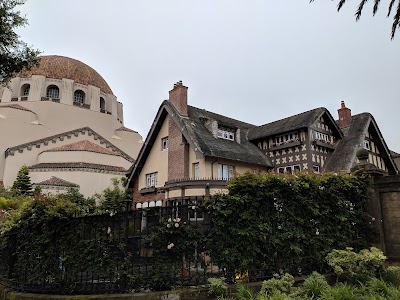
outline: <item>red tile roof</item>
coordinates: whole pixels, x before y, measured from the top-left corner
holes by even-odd
[[[68,163],[41,163],[33,165],[29,167],[30,170],[41,169],[94,169],[106,171],[122,172],[126,172],[128,170],[123,167],[117,166],[112,166],[100,164],[87,163],[83,162],[78,162],[72,163],[66,162]]]
[[[111,155],[119,156],[119,154],[111,150],[91,142],[87,140],[82,140],[84,141],[81,141],[65,145],[47,150],[46,150],[42,152],[48,152],[67,151],[83,151],[92,152]]]
[[[79,187],[79,185],[70,182],[54,176],[51,177],[38,183],[35,183],[35,185],[43,185],[54,186],[73,187]]]
[[[30,112],[34,113],[33,111],[18,104],[8,104],[6,105],[0,105],[0,108],[9,108],[21,110]]]
[[[112,90],[102,76],[91,67],[77,60],[68,57],[52,55],[53,56],[44,56],[40,57],[40,61],[38,66],[33,68],[31,71],[23,71],[17,76],[24,77],[30,77],[33,75],[42,75],[48,78],[62,79],[64,78],[71,79],[78,83],[85,85],[92,85],[97,87],[107,94],[113,94]]]

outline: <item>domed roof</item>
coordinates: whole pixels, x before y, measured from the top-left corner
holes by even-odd
[[[41,56],[40,59],[39,65],[31,70],[22,72],[19,76],[26,77],[30,77],[33,75],[42,75],[48,78],[60,79],[65,78],[73,80],[78,83],[85,85],[92,85],[98,87],[103,92],[109,94],[113,94],[111,89],[107,83],[99,73],[89,66],[77,60],[68,57],[52,55],[50,56]]]

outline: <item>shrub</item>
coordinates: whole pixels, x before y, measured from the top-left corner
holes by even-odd
[[[324,291],[319,299],[324,300],[359,300],[360,298],[358,294],[356,289],[352,286],[346,283],[345,284],[341,283],[340,283],[335,286]]]
[[[209,278],[208,280],[209,284],[210,284],[208,293],[210,296],[219,297],[226,297],[228,293],[228,286],[225,282],[225,278],[221,277],[222,278]]]
[[[278,292],[282,292],[283,293],[288,294],[291,292],[294,282],[294,277],[287,273],[282,276],[277,275],[279,274],[274,274],[274,277],[270,279],[263,282],[260,292],[261,295],[267,295],[269,296],[274,295]]]
[[[239,300],[256,300],[256,296],[254,292],[249,288],[243,285],[239,285],[238,288],[237,293],[237,297],[235,297]]]
[[[313,272],[310,276],[306,278],[302,286],[303,290],[307,296],[313,298],[311,299],[317,298],[327,289],[329,288],[329,284],[327,282],[325,277],[317,272]]]
[[[348,247],[344,250],[334,250],[326,256],[327,262],[333,269],[338,277],[342,276],[346,276],[350,279],[361,281],[365,281],[367,278],[375,276],[378,272],[382,270],[386,257],[381,250],[374,247],[372,247],[368,250],[369,249],[364,249],[357,253],[353,251],[353,249]]]
[[[384,281],[391,284],[396,287],[400,287],[400,267],[390,266],[384,272],[383,271],[381,276]]]

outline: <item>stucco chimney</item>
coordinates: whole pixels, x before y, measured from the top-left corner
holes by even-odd
[[[188,87],[184,86],[181,81],[180,81],[176,83],[171,91],[169,91],[169,101],[171,102],[181,115],[187,116],[188,114],[187,101],[187,93]]]
[[[341,107],[342,108],[338,109],[339,123],[339,127],[342,128],[349,126],[351,122],[352,117],[351,116],[351,110],[348,108],[346,106],[344,101],[341,101]]]

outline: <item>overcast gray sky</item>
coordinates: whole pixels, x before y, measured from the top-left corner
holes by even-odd
[[[356,24],[354,14],[358,1],[349,1],[340,13],[336,12],[337,1],[317,0],[311,4],[307,0],[129,0],[30,0],[20,8],[28,17],[29,25],[19,31],[23,40],[43,51],[43,55],[62,55],[77,59],[91,66],[103,76],[124,106],[125,125],[140,132],[145,139],[160,104],[166,98],[174,83],[180,80],[189,88],[189,104],[257,125],[263,124],[321,106],[328,108],[336,119],[340,101],[344,100],[353,113],[369,112],[373,114],[390,148],[400,153],[400,30],[393,41],[389,40],[392,18],[385,17],[389,0],[383,0],[377,16],[372,17],[372,2],[367,4],[361,20]]]

